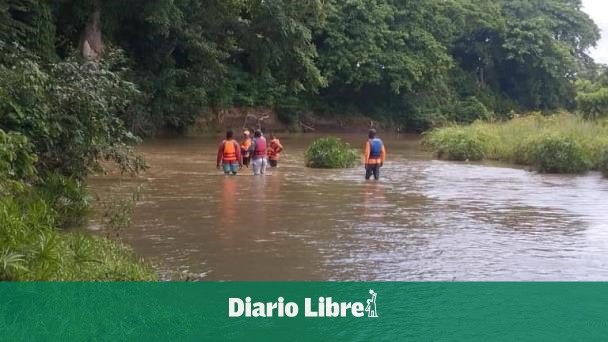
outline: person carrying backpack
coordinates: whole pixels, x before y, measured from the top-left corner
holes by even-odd
[[[373,174],[375,180],[378,180],[380,176],[380,168],[382,167],[386,157],[386,150],[384,144],[381,139],[377,138],[376,135],[377,133],[375,129],[370,129],[368,136],[369,138],[365,145],[364,159],[364,163],[366,171],[365,177],[368,181]]]
[[[226,139],[221,142],[218,148],[216,167],[219,169],[221,165],[226,176],[230,174],[236,175],[239,169],[243,167],[241,153],[241,148],[237,141],[233,139],[234,134],[232,130],[229,129],[226,133]]]

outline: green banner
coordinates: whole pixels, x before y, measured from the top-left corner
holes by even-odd
[[[0,340],[15,341],[164,341],[237,340],[250,339],[303,341],[326,340],[374,341],[378,340],[457,341],[598,341],[608,338],[608,283],[2,283],[0,287]]]

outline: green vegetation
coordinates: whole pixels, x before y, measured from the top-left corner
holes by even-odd
[[[582,10],[580,1],[551,0],[541,1],[515,0],[432,0],[413,2],[389,0],[244,0],[240,1],[88,0],[50,2],[43,0],[14,0],[0,6],[0,39],[11,45],[16,42],[38,57],[43,65],[54,63],[63,66],[54,72],[73,75],[63,78],[70,93],[90,92],[92,84],[75,76],[86,74],[86,65],[71,63],[74,52],[107,65],[116,48],[125,52],[111,70],[120,77],[125,93],[117,93],[118,106],[135,85],[139,93],[131,108],[115,112],[133,133],[152,133],[159,128],[184,129],[200,116],[219,119],[224,108],[258,106],[274,108],[287,123],[294,124],[311,113],[321,116],[365,115],[376,121],[385,120],[404,130],[422,130],[444,122],[470,122],[493,114],[498,118],[509,118],[511,112],[579,108],[594,115],[605,106],[605,91],[592,92],[578,97],[573,80],[594,78],[599,71],[586,52],[600,37],[598,28]],[[36,85],[41,83],[35,69],[29,68],[34,74]],[[100,110],[99,103],[93,100],[91,110]],[[76,106],[62,106],[68,114]],[[80,156],[75,151],[65,158]],[[112,76],[102,82],[119,79]]]
[[[135,258],[130,249],[118,242],[102,238],[64,232],[60,229],[86,224],[90,210],[90,198],[84,182],[87,175],[113,160],[122,172],[136,173],[147,167],[142,158],[134,153],[131,145],[139,140],[125,126],[119,117],[133,108],[139,94],[132,83],[123,80],[119,66],[121,54],[109,54],[102,63],[86,62],[75,57],[51,63],[41,61],[40,57],[19,46],[5,44],[0,42],[0,280],[34,281],[65,280],[151,280],[156,278],[155,271]]]
[[[586,117],[593,118],[608,116],[608,87],[604,87],[596,91],[589,93],[582,93],[577,96],[577,101],[580,111],[586,115]]]
[[[477,131],[468,131],[465,127],[456,126],[452,127],[448,127],[431,131],[426,137],[425,144],[430,145],[436,153],[438,158],[443,159],[461,161],[478,161],[484,159],[486,155],[484,149],[488,137]]]
[[[19,132],[33,144],[37,160],[36,167],[42,171],[48,170],[68,176],[83,178],[92,170],[100,170],[100,160],[115,160],[124,171],[137,172],[146,166],[143,161],[130,153],[130,144],[137,142],[137,138],[126,129],[120,117],[121,113],[129,111],[137,93],[133,84],[122,80],[120,73],[115,71],[118,56],[110,56],[101,64],[87,62],[83,63],[75,59],[44,65],[28,51],[0,44],[0,127],[6,131]]]
[[[64,233],[57,230],[54,220],[57,214],[42,200],[34,200],[21,203],[9,198],[0,199],[0,281],[143,281],[156,280],[154,269],[135,258],[130,248],[105,238],[88,236],[72,233]]]
[[[608,177],[608,151],[605,151],[598,164],[598,169],[602,172],[605,177]]]
[[[523,117],[519,117],[509,121],[492,123],[478,121],[468,126],[454,126],[435,129],[425,135],[424,143],[434,151],[439,158],[455,160],[476,160],[489,159],[531,166],[540,172],[555,173],[581,173],[591,170],[605,170],[608,147],[608,119],[590,121],[574,115],[565,113],[552,116],[543,116],[538,113]]]
[[[41,198],[57,215],[56,224],[58,227],[65,228],[81,226],[86,223],[90,211],[91,197],[87,191],[85,184],[81,181],[73,178],[69,178],[56,174],[50,174],[43,178],[41,183],[36,186],[37,192]]]
[[[80,234],[60,232],[59,227],[82,222],[83,216],[88,210],[88,196],[79,182],[56,174],[43,178],[37,178],[34,164],[38,161],[32,147],[24,136],[18,133],[6,133],[0,129],[0,154],[3,158],[0,164],[0,252],[0,281],[12,280],[23,281],[131,280],[138,281],[155,279],[156,275],[152,269],[135,258],[129,248],[121,244],[104,238],[84,236]]]
[[[608,117],[608,69],[601,67],[587,79],[580,80],[576,82],[578,94],[576,98],[577,106],[580,112],[586,117],[590,119],[604,117]]]
[[[588,160],[584,156],[585,151],[581,143],[575,138],[553,133],[548,133],[529,138],[518,149],[521,154],[521,161],[526,164],[532,165],[538,171],[544,173],[582,173],[588,171],[590,166]]]
[[[313,168],[327,168],[331,169],[340,168],[349,168],[355,166],[360,159],[360,155],[358,151],[352,148],[349,144],[344,142],[337,138],[332,137],[316,139],[305,152],[305,158],[306,166]]]

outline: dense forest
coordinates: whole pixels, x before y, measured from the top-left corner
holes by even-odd
[[[224,109],[238,107],[272,108],[286,124],[295,126],[304,117],[366,117],[391,124],[396,130],[423,131],[446,122],[470,123],[478,119],[509,119],[516,113],[529,111],[578,110],[589,118],[608,115],[608,72],[586,54],[599,38],[598,26],[581,10],[581,0],[132,0],[0,0],[0,280],[144,280],[156,277],[149,267],[134,259],[129,248],[106,239],[65,233],[60,229],[85,223],[91,200],[84,182],[87,175],[115,162],[122,172],[137,173],[147,167],[144,160],[133,152],[132,144],[142,136],[155,134],[161,128],[179,132],[193,124],[197,118],[217,118]],[[597,170],[608,162],[582,165]]]
[[[421,130],[443,121],[469,122],[488,115],[507,116],[513,111],[571,109],[576,107],[575,79],[597,77],[600,70],[585,52],[599,40],[599,29],[582,10],[580,0],[417,0],[413,1],[391,0],[230,0],[226,1],[160,0],[76,0],[70,1],[4,0],[0,8],[0,40],[9,45],[16,42],[36,56],[42,68],[81,55],[91,59],[114,60],[107,66],[137,91],[129,99],[130,106],[115,113],[137,133],[152,133],[159,127],[183,128],[191,124],[197,116],[216,115],[222,108],[257,106],[274,108],[285,122],[295,122],[304,112],[325,116],[363,115],[392,122],[395,126],[410,130]]]

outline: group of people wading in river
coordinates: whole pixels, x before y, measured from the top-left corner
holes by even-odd
[[[234,139],[234,133],[231,129],[226,132],[226,138],[219,144],[216,164],[218,169],[222,166],[225,175],[236,175],[243,166],[247,167],[251,166],[254,175],[264,175],[268,164],[272,167],[277,167],[283,147],[278,139],[272,133],[268,143],[261,130],[255,130],[253,138],[251,138],[251,134],[249,130],[243,131],[243,138],[240,144]]]
[[[220,144],[218,148],[216,165],[219,170],[222,166],[225,175],[237,175],[238,171],[245,167],[249,168],[250,164],[254,175],[264,175],[268,164],[273,168],[277,167],[283,147],[278,138],[271,134],[268,143],[261,130],[255,130],[253,139],[249,130],[245,130],[240,145],[234,138],[234,132],[229,129],[226,133],[226,137]],[[368,135],[368,139],[365,144],[363,160],[366,172],[365,175],[366,180],[370,180],[373,174],[375,180],[378,180],[380,176],[380,169],[383,165],[386,157],[386,149],[381,139],[377,137],[377,133],[375,129],[370,129]]]

